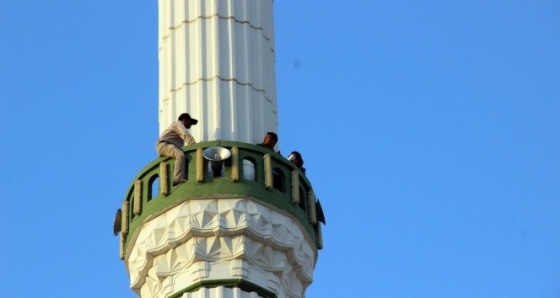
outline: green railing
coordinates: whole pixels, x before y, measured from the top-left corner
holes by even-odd
[[[144,167],[131,184],[122,205],[121,234],[121,258],[124,258],[126,249],[130,241],[135,238],[139,227],[147,220],[187,200],[217,196],[231,196],[250,197],[284,210],[296,218],[307,231],[310,237],[315,240],[318,249],[322,249],[321,229],[317,214],[320,222],[322,214],[311,185],[305,174],[284,157],[265,148],[247,143],[228,141],[214,141],[194,144],[182,148],[186,157],[186,182],[172,187],[174,158],[159,157]],[[203,156],[203,150],[215,146],[224,147],[231,151],[231,156],[223,162],[221,177],[214,177],[208,161]]]

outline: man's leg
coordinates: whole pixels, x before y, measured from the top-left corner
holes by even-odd
[[[174,182],[177,182],[181,180],[185,180],[185,156],[183,151],[175,147],[174,146],[174,151],[175,157],[174,155],[175,160],[174,173]]]
[[[174,182],[179,181],[185,179],[185,156],[183,151],[175,146],[171,144],[164,143],[160,143],[157,148],[158,150],[158,154],[161,156],[171,157],[175,158],[174,175]]]

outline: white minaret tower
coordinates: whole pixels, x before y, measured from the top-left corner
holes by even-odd
[[[192,128],[191,132],[197,141],[224,140],[233,140],[251,143],[261,141],[267,131],[277,132],[278,124],[275,79],[275,49],[274,45],[273,0],[159,0],[159,67],[160,71],[159,94],[159,127],[160,133],[172,123],[182,113],[187,112],[202,122],[198,126]]]
[[[313,279],[313,272],[322,243],[320,222],[325,223],[323,213],[310,183],[302,170],[282,156],[264,147],[256,146],[268,131],[277,132],[277,112],[274,61],[273,0],[159,0],[159,61],[160,65],[159,126],[161,132],[182,113],[187,112],[200,122],[190,129],[197,142],[182,148],[186,157],[186,182],[172,187],[173,158],[159,157],[145,166],[131,183],[115,219],[114,232],[120,235],[120,257],[124,260],[130,279],[130,288],[142,298],[255,298],[259,297],[302,298]]]

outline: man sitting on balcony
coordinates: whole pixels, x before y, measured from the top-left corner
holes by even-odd
[[[272,132],[267,132],[267,133],[264,138],[262,143],[256,144],[259,146],[264,147],[268,149],[277,153],[281,153],[279,151],[275,151],[274,148],[278,141],[278,137],[276,133]],[[273,187],[277,189],[282,190],[284,189],[284,186],[283,179],[280,173],[277,169],[273,169],[272,171],[273,175]]]
[[[188,130],[193,125],[197,124],[198,120],[193,118],[187,113],[183,113],[179,117],[177,122],[173,122],[160,136],[156,143],[156,148],[159,156],[171,157],[175,158],[174,175],[173,186],[186,182],[185,177],[185,156],[183,150],[181,149],[185,144],[189,145],[195,143],[195,140]]]
[[[267,133],[264,138],[262,143],[256,145],[267,148],[273,151],[274,151],[274,148],[278,141],[278,137],[276,133],[272,132],[267,132]]]

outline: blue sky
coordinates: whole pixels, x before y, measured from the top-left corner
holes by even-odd
[[[308,175],[323,206],[328,221],[323,230],[324,244],[307,297],[560,297],[560,2],[551,0],[511,1],[311,1],[275,0],[276,66],[280,146],[283,153],[298,149],[303,155]],[[14,1],[0,0],[0,191],[0,297],[35,297],[39,292],[49,297],[134,297],[123,262],[118,259],[118,239],[112,235],[112,219],[136,173],[157,156],[153,144],[158,135],[157,1]]]

